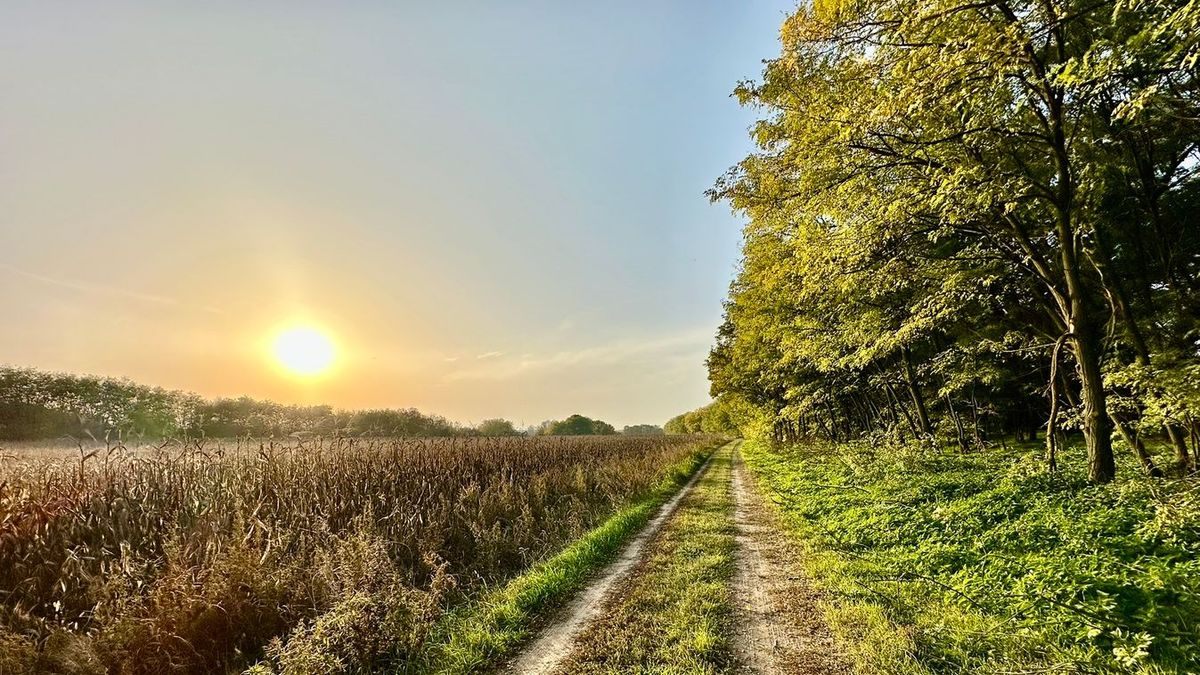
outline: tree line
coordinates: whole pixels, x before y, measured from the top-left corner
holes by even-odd
[[[537,426],[531,433],[538,435],[611,435],[616,433],[616,429],[610,424],[601,420],[594,419],[578,414],[573,414],[562,420],[548,420]]]
[[[1161,438],[1177,471],[1192,470],[1200,432],[1200,6],[1178,0],[819,0],[802,6],[782,22],[780,56],[767,61],[761,80],[740,83],[734,94],[761,114],[751,133],[758,148],[716,183],[710,194],[746,218],[741,263],[725,306],[725,318],[708,361],[712,392],[720,403],[784,441],[813,433],[836,440],[875,433],[922,439],[945,438],[967,449],[1001,435],[1042,439],[1052,469],[1063,432],[1078,433],[1086,446],[1089,478],[1104,483],[1115,475],[1114,442],[1136,455],[1147,474],[1163,474],[1146,441]]]
[[[663,429],[667,434],[697,434],[702,433],[724,435],[735,435],[739,433],[738,414],[734,411],[730,410],[729,399],[725,399],[673,417],[664,424]]]
[[[458,424],[440,416],[426,414],[412,408],[396,409],[336,410],[328,405],[289,405],[247,397],[206,399],[191,393],[143,385],[130,380],[44,372],[32,369],[0,367],[0,440],[32,440],[64,437],[85,438],[247,437],[265,437],[301,434],[394,437],[515,436],[532,433],[566,435],[616,434],[612,425],[575,414],[563,421],[549,421],[526,431],[518,430],[508,419],[488,419],[474,426]],[[624,433],[641,434],[658,427],[626,427]]]

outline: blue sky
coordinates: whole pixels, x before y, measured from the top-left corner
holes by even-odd
[[[655,422],[708,400],[703,362],[737,256],[740,224],[724,205],[709,205],[702,191],[748,151],[752,115],[728,96],[737,80],[758,76],[762,60],[777,53],[777,29],[791,2],[761,2],[285,3],[3,3],[0,14],[0,310],[14,319],[0,328],[0,351],[11,364],[120,376],[213,396],[241,394],[341,406],[415,406],[467,422],[498,415],[528,423],[581,411],[620,424]],[[337,343],[338,365],[324,377],[300,379],[274,368],[265,346],[278,330],[292,324],[316,325]]]

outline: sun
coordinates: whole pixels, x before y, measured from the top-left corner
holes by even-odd
[[[296,375],[317,375],[329,370],[336,356],[333,341],[324,333],[314,327],[302,326],[288,329],[278,334],[273,343],[272,352],[277,362],[286,370]]]

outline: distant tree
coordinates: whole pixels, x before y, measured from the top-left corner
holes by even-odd
[[[477,426],[476,430],[481,436],[492,437],[515,436],[520,435],[520,433],[509,420],[498,418],[481,421]]]
[[[7,439],[31,439],[70,435],[74,436],[117,437],[143,436],[160,437],[178,433],[188,418],[188,408],[196,397],[182,393],[144,386],[127,380],[51,373],[6,367],[0,369],[0,437]]]
[[[617,433],[612,425],[602,421],[593,419],[577,414],[573,414],[564,420],[545,423],[543,434],[548,435],[609,435]]]
[[[564,420],[553,423],[549,429],[549,435],[591,435],[593,432],[593,420],[578,414],[573,414]]]
[[[442,417],[426,415],[415,409],[379,409],[354,412],[350,417],[347,432],[355,435],[366,436],[435,437],[460,435],[466,431]]]
[[[194,394],[145,386],[126,380],[41,372],[31,369],[0,367],[0,440],[51,438],[61,436],[84,436],[122,438],[139,437],[160,438],[176,435],[219,437],[252,436],[284,436],[295,433],[332,434],[336,433],[364,436],[450,436],[476,433],[444,418],[423,413],[414,409],[383,409],[339,412],[326,405],[305,406],[289,405],[247,397],[206,400]]]
[[[656,425],[646,424],[639,424],[637,425],[628,425],[623,428],[621,432],[623,435],[636,436],[651,436],[664,434],[663,428]]]

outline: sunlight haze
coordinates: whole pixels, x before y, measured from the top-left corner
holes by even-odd
[[[249,396],[340,407],[415,407],[465,422],[501,416],[528,424],[581,411],[620,424],[661,421],[709,400],[704,365],[737,255],[739,224],[724,205],[709,205],[702,192],[751,147],[745,133],[754,116],[728,96],[738,80],[758,76],[790,3],[477,3],[469,11],[435,3],[209,3],[167,7],[151,3],[6,3],[0,16],[0,309],[13,320],[0,327],[0,351],[11,365],[121,377],[209,396]],[[323,377],[297,378],[312,353],[283,369],[263,348],[284,326],[304,324],[336,337],[337,361]]]

